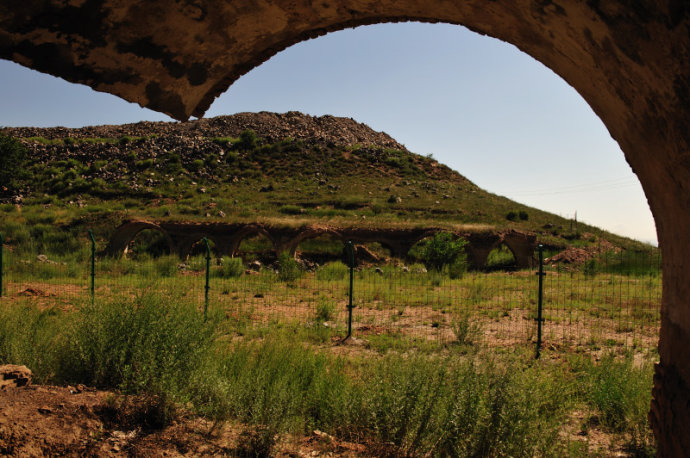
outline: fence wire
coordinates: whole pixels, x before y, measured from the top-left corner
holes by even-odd
[[[537,337],[537,269],[514,270],[470,271],[455,276],[427,269],[422,263],[387,258],[369,263],[359,260],[354,272],[352,336],[375,348],[379,344],[446,346],[481,342],[491,346],[535,345]],[[661,263],[658,251],[637,252],[603,249],[583,262],[567,264],[546,260],[544,267],[543,347],[555,349],[654,348],[658,338],[661,291]],[[261,260],[258,253],[245,253],[244,258],[218,257],[213,253],[210,265],[208,302],[210,309],[232,323],[238,334],[268,332],[275,326],[295,326],[315,330],[327,341],[337,342],[347,335],[348,319],[349,267],[341,260],[301,263],[288,257]],[[26,304],[67,309],[86,302],[91,296],[91,253],[89,244],[71,253],[39,253],[33,247],[6,243],[3,250],[1,303],[8,305]],[[182,260],[176,256],[131,252],[119,258],[97,256],[95,260],[95,298],[105,300],[153,295],[169,300],[186,300],[204,307],[207,263],[204,250],[196,250],[189,258]]]

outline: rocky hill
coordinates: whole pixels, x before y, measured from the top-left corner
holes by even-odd
[[[241,113],[230,116],[222,116],[191,121],[182,123],[172,122],[143,122],[119,125],[91,126],[73,129],[61,127],[47,128],[24,127],[14,128],[1,128],[0,132],[18,138],[42,137],[50,140],[70,138],[78,139],[93,138],[120,138],[126,136],[147,137],[154,136],[177,136],[189,138],[208,137],[236,137],[245,130],[251,130],[270,143],[288,138],[315,141],[327,144],[349,146],[353,145],[382,147],[404,150],[404,146],[398,143],[384,132],[376,132],[363,123],[359,123],[350,118],[335,117],[329,115],[318,117],[303,114],[299,112],[289,112],[282,114],[266,112],[257,113]]]
[[[543,242],[556,246],[595,243],[602,237],[625,245],[633,242],[586,225],[576,226],[562,218],[490,193],[431,157],[414,154],[386,134],[350,119],[330,116],[314,117],[295,112],[280,114],[260,112],[240,114],[181,123],[147,122],[117,126],[98,126],[79,128],[3,128],[0,132],[21,141],[26,151],[12,194],[5,193],[4,202],[23,205],[23,216],[54,211],[62,225],[70,227],[107,221],[102,225],[111,227],[119,218],[144,217],[190,220],[244,221],[268,218],[279,224],[294,224],[334,222],[350,225],[389,226],[441,225],[515,230],[537,233]],[[15,207],[5,206],[6,213]]]

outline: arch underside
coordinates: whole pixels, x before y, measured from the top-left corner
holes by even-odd
[[[686,351],[690,346],[690,100],[690,7],[685,0],[598,1],[562,0],[471,0],[452,2],[441,0],[327,0],[322,2],[266,0],[251,3],[228,0],[138,2],[134,0],[106,0],[99,2],[7,2],[0,4],[0,57],[110,93],[181,119],[202,115],[214,99],[239,77],[289,45],[333,31],[359,25],[408,20],[462,24],[471,30],[507,41],[546,65],[578,91],[602,120],[640,180],[656,221],[659,241],[663,251],[663,290],[660,350],[661,364],[656,373],[652,420],[662,454],[679,454],[690,449],[690,359]]]

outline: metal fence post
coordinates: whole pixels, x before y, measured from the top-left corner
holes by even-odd
[[[543,320],[542,316],[543,298],[543,277],[546,275],[543,270],[543,245],[539,243],[538,247],[539,261],[539,271],[537,272],[538,278],[538,302],[537,319],[537,336],[536,355],[536,359],[539,359],[542,341],[542,324]]]
[[[4,266],[3,261],[4,239],[2,235],[2,233],[0,233],[0,297],[3,297],[3,268]]]
[[[91,242],[91,279],[90,290],[93,303],[95,300],[95,260],[96,244],[94,236],[92,230],[89,230],[88,232]]]
[[[208,320],[207,319],[207,313],[209,301],[210,279],[210,270],[211,252],[209,242],[205,236],[203,239],[206,249],[206,274],[205,291],[204,314],[204,321]]]
[[[349,293],[348,316],[348,328],[347,335],[344,340],[346,340],[350,338],[352,334],[352,312],[354,307],[353,304],[353,275],[355,263],[355,259],[353,242],[350,239],[346,244],[346,250],[349,269]]]

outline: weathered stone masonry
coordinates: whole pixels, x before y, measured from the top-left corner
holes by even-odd
[[[214,242],[217,255],[235,256],[243,239],[258,234],[266,236],[273,245],[275,253],[286,252],[294,256],[300,243],[310,238],[329,235],[344,242],[350,240],[356,243],[371,243],[376,242],[390,249],[392,255],[399,258],[404,258],[415,243],[444,229],[437,228],[417,228],[409,229],[343,228],[312,225],[293,227],[281,227],[269,226],[258,223],[207,223],[164,221],[134,220],[125,222],[116,229],[111,237],[105,253],[111,256],[119,256],[126,252],[129,245],[140,232],[146,230],[155,230],[161,232],[167,241],[170,253],[179,255],[182,260],[189,255],[194,245],[204,237]],[[462,237],[468,241],[466,248],[470,267],[480,269],[484,267],[491,250],[503,243],[514,253],[517,268],[532,267],[536,244],[536,235],[511,230],[498,232],[493,231],[478,233],[454,233],[458,237]]]

